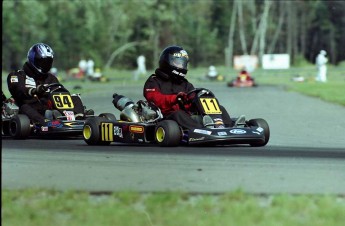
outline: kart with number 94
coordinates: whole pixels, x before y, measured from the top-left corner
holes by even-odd
[[[44,116],[47,119],[51,119],[46,125],[42,125],[31,120],[30,120],[28,116],[19,112],[19,108],[13,101],[3,100],[2,121],[2,134],[6,136],[10,136],[16,139],[25,139],[30,136],[50,134],[51,135],[60,135],[69,136],[82,135],[83,126],[86,118],[92,116],[93,112],[88,115],[82,114],[77,115],[74,110],[75,108],[75,103],[79,103],[80,107],[85,108],[82,102],[79,94],[71,94],[61,83],[54,83],[50,84],[44,84],[46,91],[44,94],[47,99],[46,103],[41,103],[46,105],[49,110],[46,110]]]

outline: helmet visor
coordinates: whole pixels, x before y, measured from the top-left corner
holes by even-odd
[[[46,58],[42,58],[36,59],[35,66],[39,69],[44,73],[50,72],[48,71],[51,69],[53,62],[53,58],[48,57]]]
[[[174,66],[180,69],[187,69],[188,62],[188,58],[184,56],[180,57],[175,56],[173,55],[169,55],[169,62],[171,66]]]

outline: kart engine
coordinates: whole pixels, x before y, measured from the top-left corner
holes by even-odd
[[[129,98],[122,95],[118,95],[117,93],[113,94],[113,103],[116,108],[121,111],[120,115],[120,119],[124,121],[137,122],[151,122],[159,119],[163,117],[160,111],[161,110],[157,108],[155,109],[144,101],[139,101],[135,103]]]

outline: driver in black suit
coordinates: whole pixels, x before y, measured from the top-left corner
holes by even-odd
[[[45,111],[52,108],[51,104],[45,96],[46,90],[45,84],[59,83],[58,78],[49,72],[53,65],[54,53],[51,47],[43,43],[37,43],[30,48],[27,55],[27,60],[24,64],[22,69],[10,73],[7,78],[7,84],[11,94],[19,108],[19,112],[28,116],[30,120],[43,126],[46,126],[57,123],[47,123],[51,120],[44,117]],[[78,103],[74,103],[76,113],[84,113],[84,108],[79,98]]]

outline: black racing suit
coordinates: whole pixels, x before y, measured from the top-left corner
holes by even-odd
[[[163,115],[166,119],[170,119],[174,120],[182,127],[188,129],[198,128],[202,128],[203,125],[191,118],[191,114],[181,109],[179,105],[176,100],[176,97],[179,92],[183,92],[187,93],[195,88],[187,79],[183,78],[178,79],[174,79],[160,69],[156,69],[155,73],[149,77],[145,83],[143,91],[144,96],[148,102],[152,102],[161,109]],[[231,125],[232,123],[231,119],[224,107],[220,106],[223,113],[223,122],[227,125]],[[186,104],[185,107],[186,111],[191,109],[191,104]]]
[[[42,124],[42,126],[45,122],[44,114],[46,110],[51,108],[48,103],[48,99],[43,95],[30,95],[32,89],[37,87],[38,85],[45,84],[59,83],[57,77],[50,73],[45,76],[40,76],[35,74],[27,61],[23,66],[22,70],[15,71],[10,73],[7,78],[7,82],[9,90],[11,94],[19,108],[19,112],[28,116],[33,122]]]

